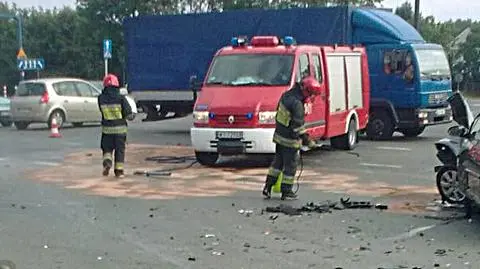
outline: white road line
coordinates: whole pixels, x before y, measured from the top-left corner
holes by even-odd
[[[428,226],[427,226],[416,228],[404,233],[398,235],[393,237],[387,238],[384,240],[398,240],[407,239],[415,236],[420,233],[431,229],[436,227],[438,225],[430,225]]]
[[[6,161],[8,159],[4,158],[1,158],[0,156],[0,161]]]
[[[359,164],[363,166],[376,167],[392,168],[396,168],[398,169],[402,168],[402,166],[396,165],[381,164],[367,163],[361,163]]]
[[[475,107],[480,107],[480,104],[478,103],[474,104],[471,105]]]
[[[377,149],[386,150],[390,150],[405,151],[411,151],[411,149],[410,148],[396,147],[376,147]]]
[[[60,163],[50,162],[46,162],[38,161],[36,162],[32,162],[37,165],[52,166],[58,166],[59,164]]]

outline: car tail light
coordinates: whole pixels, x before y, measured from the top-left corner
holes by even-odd
[[[42,96],[40,100],[40,102],[45,104],[49,102],[49,95],[47,91],[45,91]]]

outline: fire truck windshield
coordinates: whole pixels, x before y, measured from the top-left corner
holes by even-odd
[[[215,57],[212,67],[208,75],[206,85],[213,85],[244,86],[249,85],[274,86],[289,85],[291,80],[294,55],[276,54],[237,54],[233,55],[220,55]]]

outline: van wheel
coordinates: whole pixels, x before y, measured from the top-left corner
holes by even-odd
[[[48,128],[51,129],[52,127],[52,121],[55,117],[58,128],[62,128],[64,124],[65,120],[65,116],[63,112],[60,110],[56,110],[51,113],[51,114],[48,121]]]
[[[405,129],[400,129],[399,131],[406,137],[416,137],[422,133],[425,129],[425,126],[421,126],[423,127],[417,127]]]
[[[336,137],[331,138],[331,143],[334,148],[336,148],[346,150],[351,150],[355,148],[357,146],[358,142],[358,131],[356,125],[356,119],[352,118],[349,123],[348,130],[346,134]]]
[[[215,165],[219,158],[219,154],[218,153],[208,152],[195,152],[195,155],[198,162],[203,165],[207,166],[211,166]]]
[[[371,113],[369,121],[367,127],[367,138],[374,140],[387,139],[391,139],[395,130],[395,127],[393,121],[389,115],[383,110],[378,110]]]
[[[30,123],[26,122],[14,122],[15,127],[19,130],[23,130],[27,129]]]

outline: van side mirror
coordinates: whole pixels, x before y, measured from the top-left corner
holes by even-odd
[[[197,98],[197,93],[201,86],[201,82],[199,80],[198,82],[198,77],[195,75],[191,75],[189,81],[190,87],[193,93],[193,97],[195,102]]]

